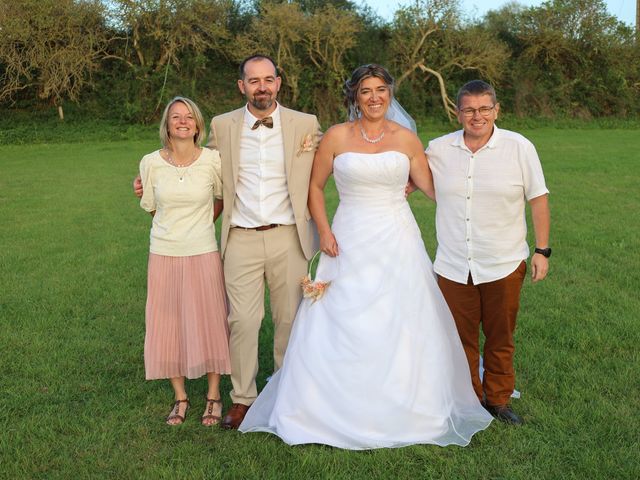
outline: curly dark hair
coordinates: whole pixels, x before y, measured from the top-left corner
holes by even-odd
[[[389,87],[392,97],[395,83],[393,78],[387,69],[377,64],[367,64],[358,67],[352,72],[351,76],[345,83],[343,89],[345,107],[347,107],[350,118],[357,118],[359,115],[359,109],[357,103],[357,96],[360,85],[365,78],[375,77],[381,79]]]

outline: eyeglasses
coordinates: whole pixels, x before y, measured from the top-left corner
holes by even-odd
[[[495,107],[495,105],[490,106],[484,106],[477,109],[469,108],[463,109],[458,111],[465,117],[470,118],[474,116],[477,111],[482,117],[487,117],[491,114]]]

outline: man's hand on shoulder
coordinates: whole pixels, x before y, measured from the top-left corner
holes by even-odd
[[[141,198],[143,194],[143,188],[141,179],[140,175],[138,175],[134,178],[133,183],[133,190],[136,197]]]

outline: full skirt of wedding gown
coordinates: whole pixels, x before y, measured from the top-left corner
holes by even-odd
[[[322,255],[315,280],[332,281],[323,297],[316,302],[304,298],[297,314],[282,367],[270,380],[249,410],[240,427],[241,432],[265,431],[277,435],[288,444],[318,443],[348,449],[366,449],[403,446],[412,444],[467,445],[473,434],[487,427],[493,419],[480,404],[472,388],[468,365],[452,316],[440,291],[418,227],[404,195],[409,169],[409,160],[403,153],[391,151],[377,154],[342,153],[334,159],[334,177],[341,200],[331,227],[339,245],[339,256],[333,258]]]

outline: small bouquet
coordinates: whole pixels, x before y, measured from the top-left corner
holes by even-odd
[[[318,280],[316,281],[311,279],[312,266],[314,261],[319,255],[322,252],[318,251],[312,258],[309,264],[309,270],[307,275],[301,279],[301,285],[304,298],[311,298],[314,303],[322,297],[332,281],[322,281]]]

